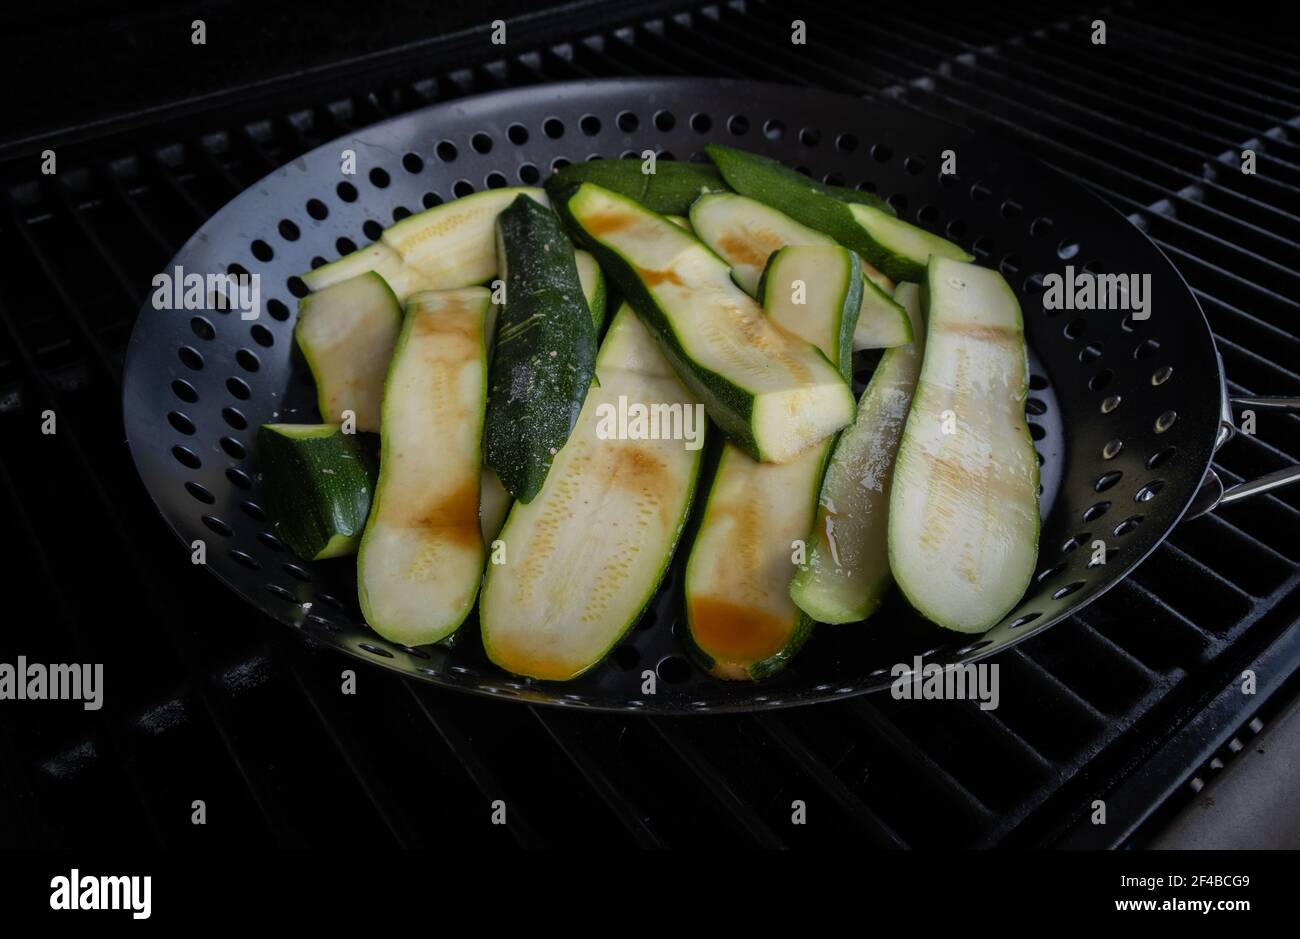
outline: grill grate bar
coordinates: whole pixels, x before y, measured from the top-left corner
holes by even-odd
[[[92,358],[111,385],[120,386],[121,378],[121,365],[116,356],[107,349],[66,289],[47,255],[37,243],[28,226],[23,223],[20,211],[10,195],[5,196],[5,205],[7,213],[22,242],[43,274],[59,304],[72,322],[76,332],[90,351]]]
[[[45,625],[58,624],[68,641],[68,645],[76,661],[93,661],[99,656],[87,654],[85,635],[68,603],[67,594],[59,589],[52,562],[37,536],[36,529],[4,460],[0,458],[0,487],[10,494],[10,518],[17,523],[15,527],[24,535],[27,556],[38,575],[48,589],[41,592],[47,597],[52,597],[56,615],[45,619]],[[143,774],[138,770],[139,754],[130,742],[130,735],[110,697],[94,716],[95,728],[89,733],[98,753],[104,742],[129,781],[130,787],[156,845],[166,846],[168,841],[156,809],[157,799],[146,794],[154,788],[147,773]],[[30,589],[37,585],[29,583],[25,586]],[[6,313],[0,308],[0,317]]]
[[[776,715],[763,715],[755,720],[763,733],[792,761],[796,763],[827,793],[837,806],[865,832],[873,846],[887,848],[904,848],[909,845],[876,813],[859,799],[792,729],[783,717]]]
[[[274,805],[275,799],[268,786],[254,776],[250,767],[238,754],[230,721],[202,669],[187,637],[183,636],[161,601],[156,586],[131,541],[115,500],[110,500],[94,464],[90,459],[73,415],[65,414],[60,422],[63,429],[61,435],[81,469],[87,487],[101,508],[100,516],[108,522],[108,528],[115,533],[119,547],[116,553],[125,558],[142,590],[126,591],[127,595],[143,596],[144,604],[151,614],[147,621],[168,624],[167,636],[189,679],[189,687],[196,695],[213,727],[259,809],[264,823],[283,845],[298,844],[298,837],[280,821],[282,814]],[[0,305],[0,318],[24,370],[47,406],[57,409],[58,397],[16,329],[9,314]]]
[[[847,707],[890,749],[919,772],[922,777],[940,784],[956,809],[968,822],[985,823],[992,815],[991,809],[959,780],[914,742],[876,706],[860,695],[847,702]]]
[[[734,790],[723,775],[696,745],[687,739],[676,726],[657,718],[647,718],[647,723],[704,787],[717,804],[725,810],[728,819],[739,833],[747,837],[757,846],[768,848],[779,848],[784,846],[780,838]]]
[[[410,681],[401,679],[403,685],[428,725],[436,734],[489,805],[495,800],[502,799],[510,806],[508,829],[522,847],[533,849],[543,847],[543,842],[533,826],[524,816],[517,804],[508,798],[507,791],[460,728],[449,718],[436,712],[429,700],[429,689],[418,688]]]
[[[399,846],[404,849],[423,848],[422,841],[410,820],[398,804],[366,755],[364,748],[353,729],[355,725],[346,716],[333,689],[319,688],[315,676],[307,674],[292,650],[286,650],[284,640],[277,638],[276,646],[295,684],[318,718],[338,752]]]
[[[529,706],[529,711],[555,744],[569,760],[591,788],[629,833],[640,848],[657,848],[667,847],[652,825],[621,792],[619,786],[609,775],[602,764],[580,740],[579,724],[562,728],[554,717],[541,708]]]

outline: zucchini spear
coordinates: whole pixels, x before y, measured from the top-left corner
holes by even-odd
[[[973,257],[947,240],[897,219],[890,208],[878,201],[848,202],[817,183],[764,157],[720,145],[708,145],[705,149],[733,190],[772,206],[804,225],[829,235],[842,245],[858,252],[864,259],[894,280],[920,281],[924,276],[928,259],[932,255],[964,261],[972,261]]]
[[[686,230],[628,198],[586,182],[557,207],[577,238],[587,245],[661,343],[682,380],[703,400],[711,418],[753,459],[772,462],[787,461],[846,425],[852,418],[855,403],[849,385],[818,349],[773,325],[755,301],[732,282],[728,265]]]
[[[1019,601],[1031,579],[1036,562],[1039,531],[1038,465],[1025,417],[1027,363],[1021,311],[1014,294],[999,273],[973,265],[938,257],[931,261],[926,283],[927,335],[922,366],[898,452],[889,501],[888,548],[892,574],[910,603],[934,623],[961,632],[981,632],[994,625]]]

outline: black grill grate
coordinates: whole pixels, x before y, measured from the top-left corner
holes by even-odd
[[[344,659],[300,646],[193,569],[157,517],[125,454],[118,401],[124,343],[150,278],[209,214],[272,169],[337,134],[425,104],[502,87],[582,77],[672,73],[756,77],[879,96],[964,124],[985,126],[1100,192],[1144,228],[1181,268],[1214,326],[1234,394],[1300,394],[1300,340],[1293,334],[1300,280],[1300,56],[1268,34],[1223,36],[1221,22],[1180,7],[1177,18],[1129,6],[1047,22],[1034,4],[1001,7],[995,21],[972,9],[933,17],[842,3],[737,0],[575,35],[572,12],[534,19],[529,51],[491,60],[487,43],[428,44],[393,59],[349,97],[290,85],[266,101],[222,101],[123,129],[101,128],[61,151],[58,177],[34,176],[30,156],[5,163],[0,239],[7,275],[0,284],[0,510],[16,531],[3,548],[10,592],[35,600],[0,638],[0,661],[104,662],[111,693],[103,711],[24,703],[0,711],[0,828],[18,844],[437,843],[458,835],[524,845],[611,842],[677,846],[719,839],[773,846],[864,840],[884,846],[971,843],[1117,842],[1254,709],[1245,699],[1207,709],[1245,665],[1257,664],[1262,700],[1300,660],[1300,492],[1283,490],[1185,525],[1133,577],[1075,618],[1003,656],[1003,706],[992,713],[958,702],[908,704],[881,696],[757,717],[640,720],[470,700],[363,668],[356,697],[337,693]],[[1261,413],[1259,434],[1234,440],[1216,465],[1227,482],[1259,474],[1300,459],[1300,420]],[[1113,788],[1118,806],[1104,832],[1085,824],[1088,802]],[[1102,67],[1088,36],[1095,16],[1106,19],[1109,49]],[[1257,150],[1259,175],[1243,176],[1235,167],[1243,147]],[[1128,799],[1144,759],[1165,771]],[[191,800],[207,801],[210,824],[190,825]],[[506,801],[508,826],[487,825],[494,799]],[[807,23],[808,46],[788,43],[793,19]],[[793,800],[808,803],[808,826],[790,825]],[[38,433],[43,410],[57,412],[57,435]]]

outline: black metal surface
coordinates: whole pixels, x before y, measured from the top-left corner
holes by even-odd
[[[974,8],[863,9],[850,3],[746,3],[589,29],[571,16],[541,17],[523,47],[445,46],[434,40],[360,76],[344,68],[300,86],[287,81],[261,97],[212,99],[119,126],[67,128],[85,146],[61,148],[59,177],[40,178],[35,157],[4,162],[0,238],[8,275],[0,283],[0,507],[18,535],[0,544],[11,603],[33,598],[40,611],[9,616],[0,634],[0,660],[103,661],[110,688],[100,713],[71,704],[5,703],[0,707],[0,830],[7,845],[367,845],[471,839],[477,844],[771,844],[821,846],[899,841],[909,845],[1050,845],[1079,830],[1099,844],[1144,843],[1136,822],[1194,771],[1198,751],[1239,727],[1270,693],[1218,697],[1244,669],[1266,661],[1270,675],[1295,671],[1300,655],[1283,637],[1300,616],[1300,493],[1284,490],[1180,526],[1133,575],[1076,617],[996,658],[1002,669],[1003,707],[988,713],[967,702],[909,702],[878,696],[777,713],[676,720],[538,710],[451,694],[363,667],[357,696],[339,697],[341,657],[296,642],[188,562],[156,514],[125,454],[119,408],[121,356],[147,281],[211,213],[271,170],[339,134],[431,102],[502,87],[594,76],[687,73],[773,79],[893,98],[901,106],[996,132],[1084,183],[1138,221],[1178,265],[1208,315],[1235,394],[1299,394],[1300,148],[1294,138],[1300,58],[1263,10],[1233,20],[1183,5],[1056,14],[1030,3],[1000,4],[996,18]],[[1257,435],[1240,437],[1215,457],[1226,482],[1276,469],[1300,456],[1298,421],[1261,413]],[[1259,152],[1259,176],[1225,172],[1223,156],[1251,145]],[[1110,46],[1101,53],[1089,42],[1091,20],[1106,17]],[[1110,823],[1100,832],[1088,819],[1094,798],[1108,798]],[[190,800],[207,799],[212,823],[190,825]],[[509,825],[488,825],[492,799],[510,804]],[[808,46],[789,46],[790,20],[808,23]],[[39,436],[40,413],[57,411],[59,434]],[[808,825],[790,825],[793,799],[808,803]],[[263,36],[268,56],[293,37]],[[408,24],[409,35],[429,36],[426,21]]]
[[[248,271],[262,280],[262,307],[252,321],[223,305],[197,310],[159,310],[146,301],[137,320],[126,362],[124,401],[128,441],[147,488],[185,545],[210,544],[205,567],[262,611],[321,642],[417,679],[505,698],[568,706],[670,713],[786,706],[886,688],[898,678],[897,663],[975,661],[1056,623],[1107,589],[1155,547],[1181,516],[1208,467],[1219,422],[1219,372],[1209,329],[1188,289],[1151,242],[1105,203],[984,134],[971,134],[902,109],[823,92],[727,80],[653,79],[581,82],[494,93],[417,111],[324,144],[256,183],[213,216],[164,268],[203,275]],[[681,614],[681,564],[614,657],[575,682],[543,683],[512,677],[485,660],[472,616],[455,645],[408,650],[369,631],[357,607],[353,560],[307,563],[286,554],[265,515],[253,435],[262,422],[318,422],[310,371],[292,348],[293,304],[307,292],[296,275],[374,238],[380,225],[479,189],[531,182],[572,160],[658,152],[661,158],[699,159],[712,140],[748,146],[829,179],[878,190],[905,218],[950,234],[1005,274],[1022,302],[1031,357],[1029,417],[1042,465],[1042,533],[1038,573],[1023,601],[984,635],[957,634],[925,625],[896,599],[864,626],[817,630],[794,664],[775,679],[756,684],[719,681],[690,665],[673,633]],[[1114,312],[1044,310],[1042,278],[1065,259],[1087,271],[1149,274],[1154,311],[1146,321]],[[955,151],[961,173],[946,177],[937,171],[938,154]],[[656,668],[664,689],[643,693],[645,668]],[[355,177],[338,171],[345,151],[356,153]],[[1105,542],[1106,562],[1096,563],[1095,540]]]

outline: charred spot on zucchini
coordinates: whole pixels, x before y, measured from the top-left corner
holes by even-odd
[[[791,599],[817,622],[836,624],[864,620],[876,611],[891,582],[887,546],[889,491],[894,461],[921,366],[925,334],[920,312],[919,288],[914,283],[899,284],[895,295],[910,314],[914,339],[910,344],[886,350],[860,400],[855,423],[841,434],[834,448],[820,494],[815,524],[808,540],[808,558],[791,583]]]
[[[1039,531],[1038,464],[1025,417],[1027,358],[1021,311],[1014,293],[997,272],[949,259],[932,258],[926,282],[926,348],[898,453],[889,501],[888,552],[894,578],[913,607],[939,625],[961,632],[982,632],[1000,620],[1019,601],[1031,579],[1036,562]]]
[[[491,303],[488,289],[475,287],[415,294],[408,300],[404,322],[387,376],[382,404],[380,472],[372,510],[361,542],[358,560],[358,596],[367,622],[380,636],[408,646],[437,642],[457,630],[474,604],[485,560],[480,518],[482,433],[487,391],[485,323]]]
[[[799,222],[830,236],[845,247],[853,249],[887,276],[895,280],[920,281],[924,275],[930,255],[968,261],[973,258],[955,244],[896,218],[892,209],[878,201],[847,202],[799,174],[763,157],[724,146],[708,145],[706,151],[733,190],[772,206]]]
[[[356,431],[378,432],[380,428],[380,402],[384,380],[401,325],[402,311],[395,294],[379,274],[369,272],[331,286],[300,300],[294,335],[315,380],[320,414],[325,421],[343,422],[347,410],[354,414]]]
[[[593,376],[596,351],[595,325],[581,286],[573,247],[553,212],[526,197],[519,197],[497,217],[499,268],[505,287],[505,302],[498,316],[495,350],[493,354],[486,431],[486,456],[507,490],[519,501],[529,502],[541,488],[554,457],[564,445],[579,414]]]
[[[544,183],[546,190],[555,202],[562,201],[563,194],[587,181],[631,198],[652,211],[666,215],[685,215],[693,201],[704,192],[722,191],[727,188],[716,167],[705,164],[667,160],[655,161],[653,173],[643,173],[643,161],[631,159],[602,159],[573,164],[558,171]]]
[[[516,187],[479,192],[409,216],[384,230],[379,241],[300,276],[313,292],[371,270],[381,275],[402,302],[417,291],[450,289],[485,283],[496,275],[494,224],[498,213],[522,194],[546,206],[548,200],[542,188]]]
[[[263,424],[257,433],[258,455],[267,492],[268,507],[278,535],[295,554],[309,561],[355,554],[370,509],[376,470],[375,463],[356,435],[343,433],[339,424]]]
[[[665,354],[685,383],[704,402],[711,418],[754,459],[777,462],[790,459],[851,422],[855,404],[849,385],[818,349],[772,323],[753,299],[731,281],[729,266],[686,230],[628,198],[586,182],[557,207],[573,232],[592,251],[626,298],[659,339]]]
[[[691,208],[693,231],[716,253],[732,267],[732,279],[747,292],[756,296],[763,272],[774,252],[786,246],[813,246],[834,247],[838,244],[830,236],[801,224],[780,211],[755,199],[733,193],[703,195]],[[911,336],[907,314],[892,298],[892,283],[873,267],[862,260],[862,269],[866,277],[861,296],[861,307],[857,314],[853,345],[855,350],[889,347],[910,342]]]
[[[499,536],[504,549],[504,564],[489,563],[480,608],[483,645],[490,659],[505,670],[538,679],[567,681],[601,661],[640,616],[662,580],[686,520],[695,489],[702,451],[675,439],[623,439],[599,432],[602,416],[622,399],[652,406],[695,408],[698,401],[677,377],[643,323],[625,304],[613,319],[596,364],[602,381],[590,391],[572,435],[558,454],[544,485],[532,503],[515,503]]]

